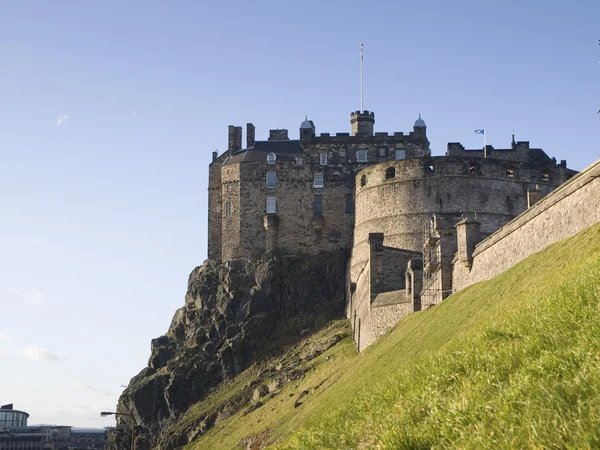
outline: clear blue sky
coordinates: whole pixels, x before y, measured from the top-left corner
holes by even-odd
[[[183,305],[188,273],[206,258],[207,168],[213,149],[226,150],[228,126],[255,122],[258,140],[267,138],[269,128],[288,128],[294,138],[306,113],[315,122],[318,132],[349,132],[349,113],[359,108],[359,42],[365,45],[365,108],[376,112],[376,131],[410,131],[419,112],[424,116],[433,154],[443,155],[448,141],[459,141],[472,149],[483,144],[473,129],[487,127],[487,143],[501,149],[510,146],[511,133],[580,170],[599,155],[600,105],[600,1],[401,1],[330,1],[257,2],[7,1],[0,3],[0,399],[32,414],[29,422],[100,426],[112,423],[98,416],[101,409],[114,409],[122,386],[147,363],[151,339],[166,332],[174,311]]]

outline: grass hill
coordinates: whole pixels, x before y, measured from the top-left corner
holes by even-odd
[[[324,449],[527,448],[600,448],[600,224],[534,255],[494,279],[470,287],[448,298],[442,304],[403,319],[393,330],[361,354],[356,353],[347,321],[335,321],[291,349],[285,356],[252,367],[220,387],[203,402],[195,405],[169,432],[173,433],[210,419],[212,427],[205,433],[199,424],[197,438],[186,448],[203,449],[262,448],[268,444],[278,449]],[[251,390],[253,401],[236,405],[236,399],[247,399]]]

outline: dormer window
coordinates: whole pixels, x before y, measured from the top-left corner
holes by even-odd
[[[321,152],[320,155],[320,165],[327,165],[328,161],[328,156],[327,152]]]
[[[275,153],[269,153],[267,156],[267,160],[268,164],[275,164],[276,158],[276,157]]]

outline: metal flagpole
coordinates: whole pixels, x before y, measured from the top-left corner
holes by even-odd
[[[363,106],[363,45],[361,42],[360,47],[360,105],[361,113],[364,111]]]
[[[483,128],[484,147],[484,158],[487,158],[487,154],[486,137],[486,127]]]

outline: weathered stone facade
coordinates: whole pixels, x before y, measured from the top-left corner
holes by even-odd
[[[300,140],[289,140],[287,130],[271,130],[269,141],[254,141],[254,127],[248,124],[248,149],[239,148],[241,127],[230,127],[229,149],[218,157],[214,157],[209,169],[209,258],[225,261],[242,258],[257,258],[275,242],[278,249],[287,254],[314,254],[320,251],[351,247],[354,225],[354,185],[356,173],[364,167],[397,158],[422,158],[430,155],[425,126],[415,126],[411,133],[373,133],[374,113],[351,113],[353,133],[322,134],[317,137],[313,122],[307,120],[300,126]],[[267,213],[266,207],[267,197],[275,197],[275,213]],[[275,184],[267,185],[267,172],[274,172]]]
[[[509,223],[484,240],[470,248],[459,243],[459,250],[453,262],[453,291],[457,291],[477,282],[489,279],[507,270],[522,260],[554,243],[571,236],[595,224],[600,222],[600,159]],[[465,257],[469,257],[471,261],[465,261]]]
[[[271,130],[269,140],[256,142],[254,126],[247,124],[247,148],[242,149],[242,127],[229,126],[229,149],[220,156],[214,155],[209,174],[209,259],[220,260],[257,259],[266,251],[276,250],[286,255],[312,254],[344,248],[350,256],[347,281],[348,317],[352,319],[354,336],[361,350],[410,312],[439,303],[453,290],[452,261],[457,250],[456,223],[467,217],[477,221],[477,239],[489,236],[574,174],[562,160],[559,164],[540,149],[531,149],[528,142],[512,142],[510,149],[498,150],[488,145],[485,150],[467,150],[458,143],[450,143],[445,156],[431,157],[424,121],[419,117],[410,134],[374,132],[375,115],[370,111],[351,113],[351,133],[316,134],[314,122],[306,119],[300,126],[298,140],[290,140],[288,130]],[[373,242],[379,242],[380,254],[373,253]]]

